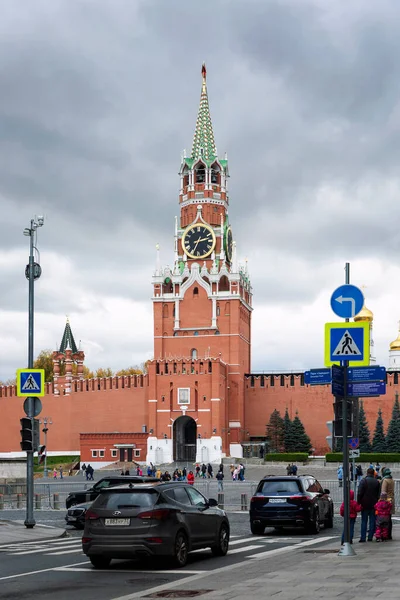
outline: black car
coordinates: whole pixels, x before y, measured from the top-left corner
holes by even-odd
[[[84,529],[86,511],[87,511],[91,504],[91,502],[86,502],[88,503],[84,503],[70,506],[65,517],[66,523],[73,526],[77,529]]]
[[[262,479],[259,483],[255,495],[251,498],[250,509],[250,526],[253,534],[260,535],[264,533],[265,527],[274,527],[278,529],[285,527],[305,527],[309,533],[319,533],[321,523],[327,528],[333,527],[334,506],[328,489],[323,489],[319,482],[311,475],[302,475],[298,476],[269,476]]]
[[[218,508],[216,499],[208,500],[195,488],[189,484],[178,482],[160,483],[139,485],[131,484],[121,487],[115,487],[103,490],[87,511],[82,541],[83,551],[89,558],[94,568],[107,568],[113,558],[125,559],[130,558],[169,557],[177,567],[182,567],[186,564],[189,551],[209,547],[215,556],[224,556],[228,551],[230,531],[229,521],[225,512]]]
[[[108,476],[101,479],[88,489],[71,492],[66,499],[66,508],[68,509],[74,505],[90,502],[96,499],[102,489],[108,488],[112,486],[119,485],[126,483],[146,483],[159,481],[158,478],[147,476],[133,476],[128,475],[126,476]]]

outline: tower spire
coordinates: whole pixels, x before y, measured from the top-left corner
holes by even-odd
[[[206,66],[203,62],[202,69],[202,85],[199,110],[196,123],[191,156],[192,159],[203,158],[207,160],[211,160],[216,157],[217,153],[215,144],[209,105],[208,98],[206,78]]]
[[[68,316],[67,318],[66,325],[64,331],[62,339],[59,350],[59,352],[65,354],[66,349],[70,349],[74,353],[78,352],[78,351],[70,325]]]

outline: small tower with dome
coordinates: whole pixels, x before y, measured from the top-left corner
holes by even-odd
[[[399,328],[398,335],[396,339],[390,343],[389,358],[389,365],[388,370],[400,370],[400,320],[399,322]]]
[[[374,348],[373,333],[373,313],[368,309],[365,304],[362,309],[354,318],[354,322],[369,322],[370,326],[370,364],[372,365],[376,364],[376,360]],[[400,352],[399,355],[400,357]]]

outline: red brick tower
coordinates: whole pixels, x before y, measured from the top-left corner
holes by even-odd
[[[175,218],[175,253],[173,267],[161,267],[158,246],[156,270],[153,277],[154,335],[154,358],[149,365],[149,434],[147,460],[157,463],[174,460],[199,461],[218,461],[225,455],[241,455],[240,443],[245,437],[244,374],[250,371],[252,293],[247,267],[239,267],[228,214],[229,202],[227,186],[229,174],[227,157],[220,159],[215,145],[207,92],[205,64],[203,65],[201,96],[192,149],[190,158],[183,154],[180,171],[179,218]]]
[[[56,395],[69,395],[71,392],[72,381],[75,379],[83,379],[83,365],[85,356],[83,351],[77,348],[68,318],[66,324],[59,350],[53,351],[54,393]],[[76,374],[73,374],[73,364],[77,364]],[[63,369],[64,373],[60,374]],[[63,365],[65,368],[61,369]]]

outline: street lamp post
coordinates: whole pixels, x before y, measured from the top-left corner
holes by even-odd
[[[28,368],[33,368],[34,356],[34,279],[40,276],[40,266],[34,260],[34,238],[37,228],[44,225],[44,216],[39,216],[37,220],[31,219],[29,228],[25,228],[23,234],[30,237],[30,244],[29,263],[26,271],[26,275],[29,281],[29,307],[28,330]],[[32,450],[27,452],[27,494],[26,517],[24,524],[28,528],[33,528],[36,523],[33,512],[34,478],[34,447]],[[34,416],[34,401],[33,397],[28,397],[28,408],[29,416],[32,420]]]
[[[48,426],[52,425],[52,422],[51,417],[44,416],[43,421],[39,421],[44,425],[42,431],[44,434],[44,444],[45,448],[44,455],[44,478],[48,478],[47,459],[47,440]]]

